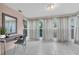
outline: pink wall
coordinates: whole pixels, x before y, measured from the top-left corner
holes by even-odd
[[[16,11],[7,6],[3,4],[0,4],[0,28],[2,25],[2,12],[15,17],[17,18],[17,34],[22,34],[23,32],[23,27],[24,29],[23,24],[23,19],[24,19],[23,15]]]

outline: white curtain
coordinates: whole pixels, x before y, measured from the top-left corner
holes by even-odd
[[[31,40],[37,40],[37,29],[36,22],[38,21],[34,20],[30,20],[29,25],[30,25],[29,28],[30,32],[29,30],[30,33],[29,36]]]
[[[79,16],[76,16],[76,23],[75,34],[75,43],[79,43]]]
[[[63,41],[68,41],[68,18],[66,17],[63,18],[63,16],[60,20],[60,41],[65,42]]]
[[[43,37],[42,35],[43,40],[54,40],[54,31],[56,33],[56,37],[57,41],[59,41],[63,42],[64,40],[64,42],[71,41],[71,20],[74,19],[75,20],[74,23],[75,23],[74,26],[74,41],[79,41],[79,17],[75,16],[70,16],[72,17],[59,17],[47,19],[31,20],[29,20],[29,36],[31,40],[35,39],[33,40],[39,40],[40,36],[39,35],[39,21],[42,21],[43,25]],[[54,28],[54,21],[56,21],[56,28]]]
[[[52,36],[53,32],[52,21],[52,19],[45,19],[44,22],[44,36],[43,34],[44,40],[52,40],[53,34]]]

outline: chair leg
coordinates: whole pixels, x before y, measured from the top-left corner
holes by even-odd
[[[26,52],[26,44],[23,44],[19,47],[22,47],[23,50],[22,51]],[[20,44],[16,44],[15,48],[14,49],[13,54],[16,54],[16,51],[19,45]]]
[[[23,47],[24,50],[26,50],[26,42],[24,42]]]

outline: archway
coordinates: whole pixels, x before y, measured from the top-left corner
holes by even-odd
[[[43,40],[43,20],[39,19],[37,23],[37,33],[39,40]]]

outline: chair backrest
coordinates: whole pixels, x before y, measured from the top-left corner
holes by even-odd
[[[23,31],[23,41],[27,40],[26,39],[27,34],[27,30],[25,28]]]

